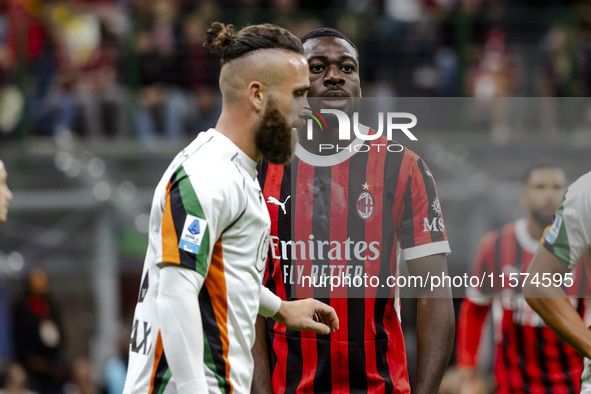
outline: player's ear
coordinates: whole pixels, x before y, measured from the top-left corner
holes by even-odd
[[[256,112],[260,112],[265,108],[265,104],[267,99],[267,95],[262,83],[257,81],[252,81],[248,87],[248,99],[251,104],[254,108]]]

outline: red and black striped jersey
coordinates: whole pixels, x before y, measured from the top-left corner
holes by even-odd
[[[355,275],[367,274],[382,278],[398,274],[400,253],[408,260],[441,253],[449,253],[449,247],[433,176],[423,161],[413,152],[403,147],[400,152],[389,152],[384,146],[389,142],[384,138],[365,143],[361,153],[342,150],[333,156],[318,156],[304,150],[298,145],[294,162],[285,166],[271,165],[263,162],[260,166],[259,177],[271,218],[271,243],[264,285],[282,298],[288,300],[312,296],[334,307],[340,319],[340,330],[325,336],[306,331],[296,332],[267,318],[267,329],[273,389],[277,393],[410,393],[404,343],[400,322],[399,289],[384,286],[340,287],[332,290],[326,287],[304,288],[301,275],[312,274],[333,276],[344,272]]]
[[[572,347],[562,342],[558,337],[529,306],[521,294],[521,278],[518,286],[509,285],[509,276],[526,272],[534,253],[541,243],[528,235],[526,219],[520,219],[484,236],[482,240],[475,260],[474,275],[480,276],[492,274],[495,279],[492,287],[478,289],[470,288],[462,305],[458,325],[457,355],[459,367],[475,367],[482,328],[487,315],[491,309],[494,323],[495,347],[494,371],[499,393],[578,393],[580,389],[580,376],[582,369],[582,359]],[[583,264],[579,264],[573,274],[573,281],[565,289],[577,311],[582,315],[586,312],[585,303],[582,299],[587,292],[587,280],[583,271]],[[500,275],[504,275],[505,280],[501,282]]]

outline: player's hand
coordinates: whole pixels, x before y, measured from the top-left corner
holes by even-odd
[[[339,321],[335,311],[332,307],[314,299],[304,299],[306,300],[288,301],[282,301],[281,306],[277,313],[273,317],[274,320],[286,326],[291,329],[298,330],[310,330],[320,334],[328,334],[339,328]]]
[[[486,382],[483,379],[474,368],[463,368],[459,370],[460,386],[459,394],[482,394],[487,392]]]

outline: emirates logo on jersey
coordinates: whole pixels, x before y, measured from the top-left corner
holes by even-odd
[[[369,219],[373,215],[375,208],[374,199],[369,191],[364,191],[360,193],[360,194],[357,200],[356,206],[358,215],[364,220]]]

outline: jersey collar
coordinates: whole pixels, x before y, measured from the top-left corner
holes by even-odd
[[[540,244],[539,240],[532,238],[527,229],[527,221],[524,217],[515,221],[515,232],[516,238],[521,248],[532,254],[535,253]]]
[[[256,167],[257,163],[252,159],[244,152],[237,146],[227,137],[223,134],[216,130],[212,128],[208,131],[212,131],[216,135],[220,137],[224,142],[231,145],[232,149],[235,153],[231,159],[235,162],[250,175],[253,179],[257,177],[257,172]]]

